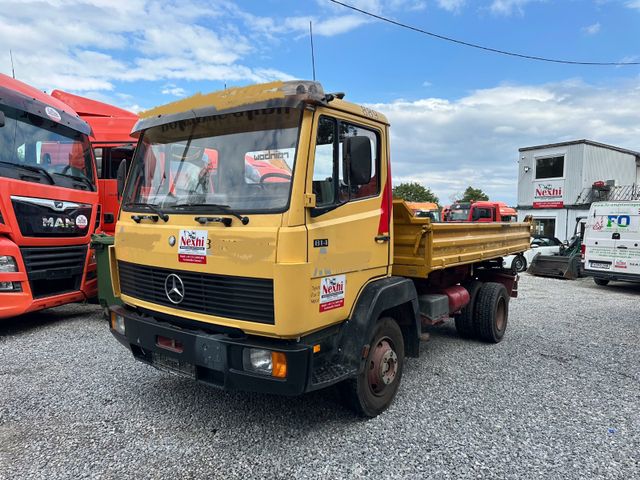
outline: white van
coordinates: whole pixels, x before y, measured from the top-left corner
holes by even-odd
[[[593,276],[596,284],[605,285],[614,280],[633,282],[640,282],[640,201],[621,202],[597,202],[592,204],[587,220],[583,245],[584,272],[585,276]]]

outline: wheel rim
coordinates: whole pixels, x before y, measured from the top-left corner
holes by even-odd
[[[503,331],[506,325],[506,305],[504,299],[500,297],[496,310],[496,316],[495,314],[496,322],[496,327],[498,331]]]
[[[515,267],[517,271],[522,271],[524,267],[524,263],[522,258],[519,257],[514,260],[515,262]]]
[[[393,347],[393,344],[389,338],[386,337],[379,340],[372,352],[369,363],[368,381],[371,392],[378,396],[382,396],[389,387],[395,380],[398,370],[398,360],[397,355]]]

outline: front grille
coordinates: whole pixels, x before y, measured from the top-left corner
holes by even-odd
[[[87,248],[86,244],[78,246],[42,247],[24,247],[20,249],[34,298],[38,298],[70,292],[79,290],[86,260]]]
[[[182,271],[139,265],[118,261],[120,289],[123,294],[152,303],[197,313],[262,323],[274,325],[273,280]],[[178,304],[171,303],[165,292],[165,281],[170,274],[178,274],[184,285],[184,299]]]

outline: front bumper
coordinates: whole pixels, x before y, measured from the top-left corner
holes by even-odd
[[[640,283],[640,275],[636,274],[631,274],[620,272],[612,272],[598,271],[587,269],[582,269],[582,275],[586,277],[592,277],[605,280],[614,281],[621,281],[635,283]]]
[[[226,390],[238,390],[285,395],[297,395],[315,388],[312,381],[314,360],[313,345],[307,343],[246,336],[237,337],[226,333],[208,333],[201,330],[183,328],[133,311],[121,306],[111,306],[110,311],[124,317],[125,336],[110,328],[114,337],[131,351],[136,359],[148,364],[164,369],[156,360],[158,354],[165,358],[172,359],[176,365],[188,365],[196,367],[187,375],[198,381]],[[243,370],[243,352],[244,348],[259,348],[282,352],[287,356],[287,377],[282,379]],[[158,345],[159,336],[171,339],[181,344],[182,352],[171,351]]]
[[[89,264],[89,252],[85,260],[86,267],[79,290],[53,294],[46,296],[34,298],[29,281],[27,270],[20,248],[8,238],[0,236],[0,255],[8,255],[14,257],[19,271],[8,273],[0,273],[0,282],[19,282],[21,291],[13,292],[0,292],[0,319],[5,319],[32,312],[76,302],[81,302],[97,295],[97,281],[95,277],[96,263]]]

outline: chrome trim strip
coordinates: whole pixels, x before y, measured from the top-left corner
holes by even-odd
[[[32,197],[10,196],[11,200],[47,207],[55,211],[62,212],[69,209],[84,208],[91,208],[90,204],[79,203]]]

